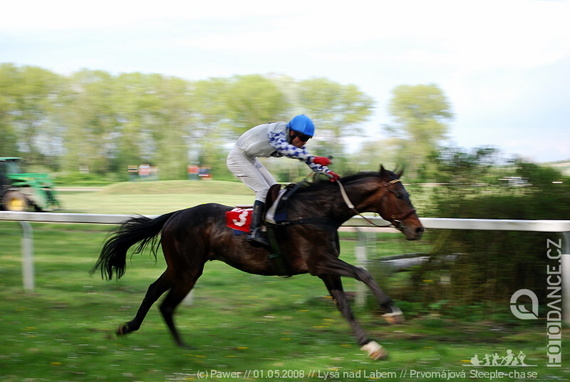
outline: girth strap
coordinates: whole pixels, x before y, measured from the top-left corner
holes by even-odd
[[[269,255],[269,259],[273,265],[277,275],[286,277],[290,277],[292,276],[287,267],[284,260],[279,243],[276,237],[275,230],[274,226],[267,226],[267,233],[271,247],[271,251]]]
[[[308,217],[306,218],[301,218],[294,220],[290,220],[286,221],[276,224],[268,224],[268,226],[275,227],[280,227],[292,225],[322,225],[336,229],[338,229],[340,226],[336,220],[326,217]]]

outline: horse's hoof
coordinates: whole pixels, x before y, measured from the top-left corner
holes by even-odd
[[[375,341],[371,341],[360,348],[362,350],[368,353],[369,358],[373,359],[374,360],[382,360],[387,358],[388,356],[388,352],[380,345],[376,342]]]
[[[122,324],[117,328],[116,335],[119,336],[123,336],[130,332],[128,330],[128,325],[126,324]]]
[[[385,320],[387,322],[390,324],[401,324],[405,322],[405,318],[402,312],[400,310],[399,312],[387,313],[382,316]]]

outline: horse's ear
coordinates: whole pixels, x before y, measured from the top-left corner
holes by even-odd
[[[402,166],[402,168],[396,172],[396,175],[398,179],[402,177],[403,175],[405,170],[405,166]]]
[[[386,174],[386,170],[381,163],[380,168],[380,175],[384,175]]]

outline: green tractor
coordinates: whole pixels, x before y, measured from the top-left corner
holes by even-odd
[[[21,169],[21,158],[13,157],[0,157],[0,209],[8,211],[49,211],[60,208],[60,204],[56,198],[55,192],[52,181],[47,174],[39,173],[24,173]]]

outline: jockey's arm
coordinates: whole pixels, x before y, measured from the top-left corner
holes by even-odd
[[[306,163],[314,172],[326,174],[330,173],[332,171],[327,167],[313,162],[314,157],[308,153],[305,147],[299,148],[292,145],[287,141],[285,133],[281,132],[269,132],[269,142],[276,150],[280,154],[289,158],[298,159]]]

